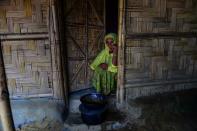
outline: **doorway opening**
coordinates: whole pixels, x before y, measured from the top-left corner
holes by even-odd
[[[105,20],[106,24],[106,34],[109,33],[111,33],[112,32],[117,34],[118,30],[118,0],[106,0],[105,7],[106,11],[105,14],[106,12],[105,18],[106,22]]]

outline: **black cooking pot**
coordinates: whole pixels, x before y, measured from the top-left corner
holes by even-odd
[[[80,100],[81,102],[86,108],[91,109],[96,109],[101,108],[107,104],[107,100],[106,96],[105,96],[100,93],[89,93],[91,94],[87,94],[81,97]]]
[[[99,124],[103,122],[105,118],[105,114],[107,109],[107,100],[105,96],[99,93],[92,93],[90,94],[89,94],[82,96],[80,100],[81,100],[81,105],[80,103],[79,109],[81,113],[81,116],[83,120],[86,124],[91,125]]]

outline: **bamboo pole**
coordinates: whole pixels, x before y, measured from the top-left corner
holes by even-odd
[[[58,99],[62,99],[63,93],[62,89],[63,87],[63,83],[61,73],[61,61],[60,44],[58,30],[57,26],[58,27],[57,23],[58,23],[56,14],[55,5],[56,0],[50,0],[49,11],[49,38],[51,46],[52,66],[52,72],[53,84],[54,94],[54,98]]]
[[[123,104],[124,100],[124,61],[125,63],[124,56],[125,45],[124,40],[124,24],[125,10],[124,12],[125,4],[125,0],[119,0],[118,18],[118,73],[117,90],[117,101],[119,104]]]
[[[1,42],[0,44],[0,119],[2,123],[3,129],[5,131],[15,131],[13,119],[11,109],[9,98],[9,94],[7,86],[6,78],[5,74],[5,70],[4,65],[2,51],[1,46]]]
[[[61,74],[63,85],[62,89],[63,93],[63,97],[65,102],[66,107],[68,108],[68,103],[69,105],[68,100],[69,90],[68,73],[68,72],[67,68],[68,70],[67,54],[67,47],[65,43],[66,43],[65,34],[66,36],[66,30],[64,24],[65,26],[65,16],[64,11],[65,13],[65,6],[64,8],[65,2],[66,1],[57,1],[60,3],[56,4],[60,6],[55,6],[57,7],[55,8],[60,7],[58,11],[59,25],[58,23],[59,33],[58,31],[60,42],[60,48],[61,58],[60,56],[61,64]]]
[[[63,99],[65,103],[65,104],[68,108],[68,90],[66,69],[66,67],[67,69],[65,60],[66,56],[65,47],[64,34],[65,36],[63,22],[64,19],[63,14],[64,16],[63,5],[64,5],[63,1],[55,0],[50,0],[49,28],[49,37],[51,45],[52,63],[52,67],[53,75],[52,75],[54,82],[53,81],[54,94],[54,98],[61,99]]]

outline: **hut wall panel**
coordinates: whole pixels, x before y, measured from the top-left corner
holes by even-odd
[[[193,68],[196,60],[196,57],[197,45],[192,45],[188,43],[192,40],[190,38],[184,39],[186,38],[181,38],[179,39],[166,39],[138,40],[138,44],[136,44],[136,41],[129,40],[127,44],[126,54],[126,69],[129,70],[136,70],[145,71],[149,70],[151,78],[154,79],[163,78],[162,76],[158,76],[159,72],[163,72],[165,70],[169,70],[170,74],[174,71],[183,72],[184,74],[182,75],[191,74],[192,74],[192,66]],[[143,43],[149,43],[149,45],[144,47]],[[164,67],[163,71],[158,71],[163,69]],[[189,72],[191,73],[186,73]]]
[[[183,80],[196,80],[191,82],[195,83],[197,79],[196,70],[197,43],[197,39],[195,36],[192,38],[175,37],[155,38],[152,37],[148,38],[130,39],[129,37],[126,39],[125,60],[126,67],[125,68],[126,75],[125,76],[125,85],[127,93],[127,97],[136,97],[169,91],[175,91],[174,87],[177,87],[176,90],[186,89],[195,86],[187,86],[186,81]],[[126,13],[125,24],[126,36],[129,35],[141,33],[156,33],[179,32],[195,32],[197,23],[197,14],[196,12],[197,8],[196,1],[186,0],[126,0]],[[178,82],[175,80],[181,80]]]
[[[19,40],[15,41],[2,41],[4,61],[6,69],[7,81],[10,93],[10,97],[28,97],[49,96],[53,96],[53,91],[52,84],[60,80],[57,78],[56,80],[52,80],[52,71],[51,54],[49,40],[26,40],[20,39],[20,36],[18,36]],[[49,0],[4,0],[0,2],[0,34],[7,34],[7,33],[11,34],[19,33],[31,33],[48,32],[48,16]]]
[[[1,43],[3,44],[3,48],[4,62],[6,68],[6,72],[8,84],[9,89],[11,97],[24,96],[36,96],[40,94],[51,94],[52,92],[51,84],[52,80],[51,75],[52,77],[51,66],[51,59],[49,54],[48,41],[42,40],[33,40],[31,41],[24,41],[16,42],[12,41],[6,42],[8,41]]]
[[[7,4],[0,4],[0,33],[16,33],[43,32],[47,32],[47,11],[49,3],[49,1],[47,0],[5,0],[3,1],[7,1]]]
[[[178,31],[181,32],[191,31],[195,31],[196,29],[196,18],[196,10],[193,3],[192,5],[190,2],[192,0],[179,0],[175,1],[167,0],[148,0],[144,1],[140,0],[134,1],[136,0],[127,0],[127,4],[126,23],[127,28],[126,29],[127,34],[135,33],[154,32]],[[150,2],[153,1],[155,2]],[[148,3],[150,4],[145,4]]]

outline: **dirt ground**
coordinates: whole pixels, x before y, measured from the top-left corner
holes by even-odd
[[[138,106],[142,107],[142,115],[140,118],[142,122],[140,127],[138,124],[140,124],[139,123],[134,126],[132,126],[136,128],[131,131],[197,131],[197,111],[196,113],[197,107],[197,102],[196,104],[197,98],[197,89],[192,89],[194,90],[175,92],[177,93],[169,93],[161,95],[157,95],[150,97],[146,97],[137,99],[135,102]]]
[[[20,127],[17,131],[111,131],[115,130],[120,131],[197,131],[197,103],[196,105],[197,97],[197,90],[190,90],[188,91],[182,91],[174,93],[169,93],[147,97],[139,98],[134,101],[132,100],[129,101],[129,104],[131,104],[141,108],[142,110],[142,114],[137,120],[129,119],[128,113],[124,113],[117,110],[111,110],[107,113],[105,122],[100,125],[92,126],[88,126],[84,124],[79,114],[69,114],[68,118],[64,123],[58,122],[51,120],[46,119],[40,122],[36,122],[29,124],[24,125]]]

